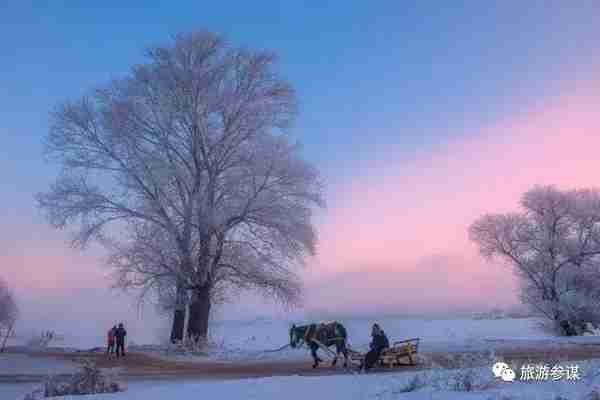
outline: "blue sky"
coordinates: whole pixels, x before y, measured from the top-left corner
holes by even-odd
[[[296,88],[302,109],[293,133],[304,145],[304,156],[316,164],[328,182],[341,185],[361,176],[383,175],[388,164],[402,169],[403,161],[432,154],[457,140],[481,135],[482,128],[518,117],[545,100],[561,94],[573,81],[597,78],[600,1],[478,1],[458,2],[422,1],[336,2],[332,1],[260,2],[138,1],[68,2],[0,1],[0,170],[0,217],[6,222],[0,236],[0,247],[27,246],[26,241],[14,239],[14,232],[30,232],[35,236],[53,235],[53,241],[65,238],[48,230],[34,207],[33,194],[46,188],[56,175],[56,167],[43,163],[41,143],[48,129],[48,112],[59,102],[76,97],[114,77],[124,76],[132,65],[143,61],[144,47],[168,42],[172,34],[198,29],[206,29],[224,34],[233,44],[276,51],[280,56],[281,72]],[[328,197],[337,196],[331,188]]]
[[[21,173],[39,176],[39,142],[46,132],[48,111],[59,101],[79,95],[111,78],[125,75],[131,65],[142,61],[142,51],[145,46],[166,41],[177,32],[204,28],[225,34],[233,43],[250,47],[272,49],[280,54],[282,71],[297,89],[303,107],[295,132],[305,145],[307,157],[331,168],[352,168],[353,161],[371,157],[375,142],[383,146],[390,145],[404,153],[443,142],[453,135],[511,114],[555,90],[562,80],[575,74],[589,75],[596,48],[599,28],[595,27],[600,6],[597,2],[577,2],[577,7],[565,2],[532,1],[528,2],[367,2],[223,2],[206,5],[198,1],[150,2],[100,2],[91,6],[73,2],[9,2],[0,8],[0,35],[4,43],[0,58],[0,102],[3,117],[0,127],[9,140],[11,166],[26,161],[33,163]]]

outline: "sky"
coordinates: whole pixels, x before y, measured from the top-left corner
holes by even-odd
[[[168,42],[174,34],[204,28],[225,35],[232,44],[278,52],[281,74],[296,88],[301,112],[291,134],[303,144],[302,156],[317,166],[325,182],[327,207],[317,211],[318,253],[301,273],[306,287],[304,312],[333,314],[436,313],[516,305],[516,285],[508,267],[483,260],[467,236],[467,228],[481,213],[517,210],[520,195],[536,184],[552,184],[565,188],[597,186],[600,89],[600,53],[598,49],[600,5],[597,1],[410,2],[219,2],[208,5],[196,1],[162,2],[100,2],[86,5],[67,2],[0,1],[0,198],[0,275],[11,283],[21,307],[21,330],[48,329],[99,332],[116,320],[123,320],[139,334],[158,331],[164,323],[149,306],[138,310],[131,298],[111,289],[102,249],[95,245],[83,252],[69,248],[67,233],[51,229],[35,207],[34,194],[47,189],[57,175],[58,166],[44,162],[42,142],[48,131],[49,113],[59,102],[75,98],[113,78],[125,76],[131,66],[144,61],[143,48]],[[269,303],[248,296],[245,301],[216,310],[217,318],[247,318],[266,315],[282,316],[284,311]]]

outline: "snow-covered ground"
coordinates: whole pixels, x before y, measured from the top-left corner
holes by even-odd
[[[70,374],[79,370],[79,366],[69,361],[50,358],[33,357],[27,354],[7,353],[0,353],[0,400],[7,400],[17,399],[39,387],[39,384],[33,383],[13,383],[22,379],[28,380],[27,376],[42,376],[49,375]]]
[[[600,388],[600,361],[578,362],[584,378],[580,381],[512,382],[502,382],[493,377],[491,366],[475,370],[475,391],[457,391],[453,388],[457,372],[439,369],[416,372],[403,372],[388,374],[322,376],[318,377],[294,376],[222,381],[171,381],[129,382],[127,391],[122,393],[92,396],[85,399],[114,400],[180,398],[179,399],[217,396],[224,399],[272,399],[284,397],[288,400],[312,398],[381,399],[438,399],[451,400],[460,399],[493,400],[543,399],[554,400],[559,396],[571,400],[584,399],[594,387]],[[555,338],[539,329],[539,321],[532,319],[430,319],[384,318],[375,321],[363,319],[339,320],[347,326],[351,347],[364,350],[368,343],[371,323],[378,322],[385,330],[392,341],[415,337],[421,337],[421,351],[488,350],[505,346],[511,348],[541,346],[555,347],[559,343],[600,344],[600,337]],[[215,343],[210,354],[202,359],[248,360],[265,359],[287,359],[308,358],[308,351],[288,349],[266,354],[264,350],[278,348],[288,342],[288,330],[292,322],[299,324],[309,321],[293,321],[262,319],[251,321],[237,321],[217,322],[212,327],[211,336]],[[0,355],[0,373],[63,373],[72,372],[74,366],[64,361],[49,359],[34,359],[22,354]],[[33,389],[34,384],[0,384],[0,399],[16,399]],[[404,391],[417,374],[425,385],[412,392]],[[65,338],[64,345],[70,345],[69,338]]]
[[[467,318],[442,319],[392,318],[380,318],[375,320],[361,319],[338,319],[347,327],[350,348],[360,351],[367,350],[370,339],[370,330],[372,323],[377,322],[384,328],[391,341],[417,337],[421,339],[420,352],[438,352],[491,350],[506,347],[554,346],[558,343],[600,343],[600,336],[593,336],[573,338],[557,338],[540,329],[540,321],[534,318],[479,319]],[[203,360],[241,361],[268,360],[309,360],[309,352],[305,349],[296,349],[288,348],[275,352],[269,352],[289,343],[289,329],[292,323],[301,324],[308,323],[313,321],[270,319],[257,319],[250,321],[230,321],[214,322],[211,327],[210,335],[212,344],[205,355],[195,356]],[[86,349],[105,346],[100,340],[89,341],[89,338],[66,337],[62,340],[50,342],[51,346],[73,349],[75,348]],[[154,344],[143,346],[135,346],[136,351],[143,351],[171,359],[190,359],[195,358],[164,351],[165,347],[159,347]],[[129,338],[131,343],[136,340],[134,332]],[[84,342],[88,343],[86,347],[77,346]],[[0,363],[0,374],[3,367]]]
[[[375,322],[379,323],[385,330],[390,338],[396,340],[418,336],[424,340],[424,344],[469,342],[476,339],[497,337],[502,338],[532,338],[549,337],[536,328],[537,320],[531,318],[517,319],[488,319],[456,318],[440,319],[394,318],[389,317],[371,319],[353,318],[337,319],[347,327],[351,346],[358,348],[366,346],[370,339],[370,327]],[[225,348],[254,351],[280,347],[289,341],[288,333],[290,326],[294,323],[298,325],[306,323],[317,322],[312,320],[257,319],[248,321],[216,321],[211,324],[210,336],[214,342]],[[56,331],[60,339],[51,341],[50,346],[78,349],[87,349],[105,346],[105,333],[93,330],[78,334]],[[9,341],[9,346],[24,345],[41,332],[28,331]],[[152,341],[138,340],[139,332],[132,328],[128,333],[129,342],[139,344],[156,344],[167,339],[157,337]]]
[[[459,351],[463,349],[477,350],[517,343],[529,344],[535,341],[542,342],[556,339],[539,329],[539,320],[531,318],[486,320],[482,319],[426,319],[385,318],[377,320],[357,319],[338,320],[347,327],[350,347],[359,351],[367,350],[370,339],[371,326],[375,321],[383,327],[391,341],[421,337],[420,350],[425,352],[432,351]],[[264,352],[281,347],[289,342],[289,329],[293,322],[299,325],[311,321],[296,321],[260,319],[252,321],[227,321],[214,323],[211,328],[211,336],[213,344],[209,352],[208,358],[224,360],[248,360],[267,359],[271,360],[308,359],[308,351],[288,348],[277,352]]]
[[[350,347],[359,351],[367,350],[370,339],[371,326],[375,321],[382,326],[392,341],[417,337],[421,338],[421,351],[452,351],[486,349],[491,346],[499,347],[508,342],[512,345],[516,342],[530,343],[533,341],[556,340],[539,328],[539,320],[532,318],[481,319],[465,318],[443,319],[389,318],[373,319],[338,319],[347,327]],[[288,348],[277,352],[264,352],[283,346],[289,342],[289,328],[294,323],[298,325],[314,321],[271,319],[257,319],[249,321],[219,321],[212,323],[210,333],[212,345],[206,358],[224,360],[271,360],[308,359],[308,351]],[[104,346],[103,337],[71,337],[67,335],[62,340],[50,342],[51,346],[73,349],[87,349]],[[129,332],[129,344],[136,342],[135,332]],[[155,342],[147,345],[154,345],[165,339],[156,338]],[[150,346],[143,350],[156,353]],[[12,345],[26,343],[22,341],[13,341]],[[180,357],[170,354],[169,358]]]
[[[78,365],[69,361],[50,358],[33,357],[27,354],[9,353],[2,353],[0,356],[0,377],[8,375],[39,375],[72,373],[78,370]]]
[[[255,399],[265,400],[285,398],[289,400],[301,400],[319,398],[338,399],[421,400],[437,399],[444,400],[470,399],[477,400],[533,400],[537,399],[554,400],[586,400],[591,391],[600,388],[600,379],[598,375],[600,361],[578,362],[582,379],[574,381],[561,380],[555,381],[551,380],[532,382],[504,382],[493,377],[491,368],[473,369],[470,381],[473,385],[471,391],[467,391],[459,384],[466,381],[463,377],[466,371],[433,370],[424,372],[410,373],[309,377],[299,376],[277,377],[228,381],[212,381],[204,382],[180,381],[170,382],[158,381],[136,382],[130,383],[124,393],[85,396],[90,400],[126,400],[141,399],[148,400],[174,398],[181,399],[204,398],[239,399],[250,400]],[[0,399],[16,399],[31,390],[32,386],[0,385]],[[417,374],[423,384],[408,393],[407,389]]]

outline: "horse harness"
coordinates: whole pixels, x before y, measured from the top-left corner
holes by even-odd
[[[327,324],[322,323],[318,325],[313,323],[308,326],[305,332],[303,339],[305,343],[316,342],[318,344],[322,344],[320,340],[324,336],[326,340],[331,341],[342,341],[345,339],[343,336],[339,336],[329,337],[328,333],[332,333],[335,335],[339,335],[338,328],[338,323],[335,322]]]

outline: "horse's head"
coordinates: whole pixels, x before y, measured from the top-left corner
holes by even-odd
[[[293,348],[297,347],[301,339],[301,335],[298,332],[298,330],[294,323],[289,331],[290,339],[290,346]]]

